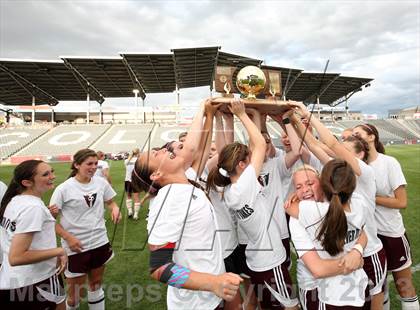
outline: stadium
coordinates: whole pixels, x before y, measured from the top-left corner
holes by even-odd
[[[414,285],[420,287],[420,277],[417,272],[419,259],[418,214],[415,210],[419,197],[419,160],[420,126],[419,107],[389,111],[388,118],[382,119],[351,110],[351,97],[367,87],[375,87],[375,81],[369,78],[355,78],[326,73],[307,73],[302,70],[262,65],[262,61],[244,56],[222,52],[219,47],[201,47],[175,50],[166,55],[122,54],[117,57],[102,58],[88,57],[84,58],[68,57],[58,61],[48,61],[0,59],[0,100],[2,104],[3,118],[0,133],[0,154],[1,162],[0,179],[8,182],[14,166],[26,160],[35,158],[51,163],[56,171],[58,185],[67,178],[72,155],[82,148],[90,148],[108,154],[112,180],[123,215],[122,224],[114,225],[108,220],[108,232],[113,241],[112,245],[117,254],[107,271],[104,286],[107,295],[106,308],[165,309],[165,287],[149,279],[146,224],[147,205],[142,206],[138,223],[128,218],[123,203],[124,165],[116,155],[127,153],[137,147],[144,149],[161,146],[170,141],[177,140],[180,133],[188,130],[191,122],[191,111],[197,111],[197,106],[181,106],[177,95],[178,89],[207,86],[212,97],[220,96],[221,87],[217,85],[217,71],[224,67],[233,68],[232,82],[234,86],[237,71],[248,65],[258,66],[262,69],[279,74],[280,80],[279,98],[300,101],[312,107],[312,111],[339,139],[343,130],[368,122],[378,128],[381,141],[387,146],[386,152],[396,157],[401,163],[408,182],[409,206],[403,213],[408,232],[412,239]],[[176,104],[151,108],[143,107],[147,94],[155,92],[175,92]],[[124,97],[135,103],[136,108],[122,109],[101,108],[105,98]],[[55,112],[54,107],[59,101],[70,100],[86,100],[86,109]],[[279,124],[270,120],[266,125],[275,147],[282,148],[281,137],[284,131]],[[235,141],[247,143],[246,129],[236,120],[234,130]],[[96,100],[100,109],[90,109],[91,100]],[[392,309],[397,308],[398,301],[392,297]],[[395,288],[391,285],[391,296],[395,296]],[[86,298],[81,306],[86,308]],[[139,107],[140,98],[144,103]],[[47,203],[51,193],[46,198]]]

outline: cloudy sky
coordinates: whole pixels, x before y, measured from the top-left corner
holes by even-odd
[[[372,86],[355,95],[350,102],[351,108],[361,110],[366,113],[386,114],[388,109],[420,105],[420,1],[412,1],[365,1],[185,1],[56,1],[0,0],[0,58],[56,59],[61,55],[90,56],[116,56],[119,52],[168,53],[170,49],[205,46],[221,46],[223,51],[262,59],[269,65],[298,68],[313,72],[322,72],[326,61],[330,59],[329,72],[338,72],[344,75],[374,78]],[[196,102],[209,95],[209,89],[181,90],[181,100],[185,105]],[[146,101],[148,105],[175,103],[175,94],[150,95]],[[104,105],[133,104],[126,99],[118,100],[107,99]]]

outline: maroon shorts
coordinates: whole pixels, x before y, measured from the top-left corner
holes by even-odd
[[[131,195],[132,193],[136,193],[139,191],[136,191],[136,190],[130,181],[125,181],[124,186],[126,194],[127,193]]]
[[[386,256],[388,268],[388,271],[398,271],[407,268],[411,265],[411,253],[410,246],[406,233],[402,236],[397,238],[384,236],[382,235],[378,235],[379,239],[382,241]]]
[[[369,280],[369,291],[371,296],[384,292],[386,278],[387,276],[387,264],[386,255],[383,247],[381,250],[374,254],[364,258],[364,263],[363,268],[367,275]]]
[[[299,296],[301,305],[303,310],[319,310],[318,290],[315,288],[316,289],[309,290],[299,289]]]
[[[247,265],[246,262],[246,256],[245,252],[247,244],[239,244],[238,246],[235,250],[235,252],[237,248],[237,253],[236,251],[235,256],[235,261],[237,265],[236,269],[239,275],[241,274],[245,275],[250,276],[251,271]]]
[[[2,309],[25,310],[52,309],[56,309],[56,305],[64,301],[66,296],[65,294],[63,282],[61,275],[53,275],[53,276],[37,283],[22,288],[7,290],[0,290],[0,304]]]
[[[109,243],[104,245],[97,248],[80,253],[68,256],[68,266],[65,272],[66,277],[71,278],[80,276],[86,274],[91,270],[101,267],[113,257],[113,252],[111,247]]]
[[[292,265],[291,257],[290,246],[290,238],[284,238],[283,240],[282,238],[282,243],[286,251],[286,255],[287,255],[286,259],[286,263],[289,270],[291,269]]]
[[[298,304],[298,302],[290,275],[288,270],[288,266],[286,262],[283,262],[282,264],[266,271],[258,272],[250,270],[251,283],[252,283],[255,294],[263,309],[283,309],[286,307],[291,307]]]

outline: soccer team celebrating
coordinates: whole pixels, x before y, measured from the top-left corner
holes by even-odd
[[[410,246],[400,211],[407,206],[406,182],[400,165],[396,159],[385,154],[377,129],[367,123],[344,131],[341,142],[300,102],[289,102],[284,114],[265,115],[254,109],[246,109],[241,99],[234,99],[223,109],[208,98],[201,105],[187,133],[161,147],[141,152],[136,148],[126,161],[125,187],[127,215],[137,221],[141,205],[149,198],[147,223],[150,276],[167,285],[167,309],[298,309],[317,310],[340,309],[390,309],[387,273],[392,273],[403,310],[420,308],[412,279]],[[78,309],[86,285],[89,310],[105,309],[105,296],[102,282],[106,264],[114,255],[106,229],[104,216],[106,207],[114,224],[121,220],[121,210],[113,199],[117,195],[110,184],[109,169],[102,164],[103,176],[95,175],[102,155],[85,148],[74,155],[69,178],[55,188],[48,208],[41,199],[54,185],[54,171],[47,163],[37,160],[27,160],[15,168],[12,180],[5,190],[0,207],[0,309]],[[279,123],[284,132],[282,136],[283,149],[276,149],[268,133],[267,117]],[[247,145],[234,141],[234,115],[247,134]],[[291,247],[296,253],[296,278],[291,275],[292,258]],[[62,270],[67,284],[66,293],[63,288]],[[56,234],[61,237],[61,247],[57,247]],[[146,193],[141,202],[139,192]]]

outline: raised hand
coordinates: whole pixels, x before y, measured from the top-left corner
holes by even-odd
[[[239,117],[245,114],[245,107],[243,103],[240,99],[233,99],[235,100],[231,100],[228,106],[229,110],[235,115],[238,117]]]

